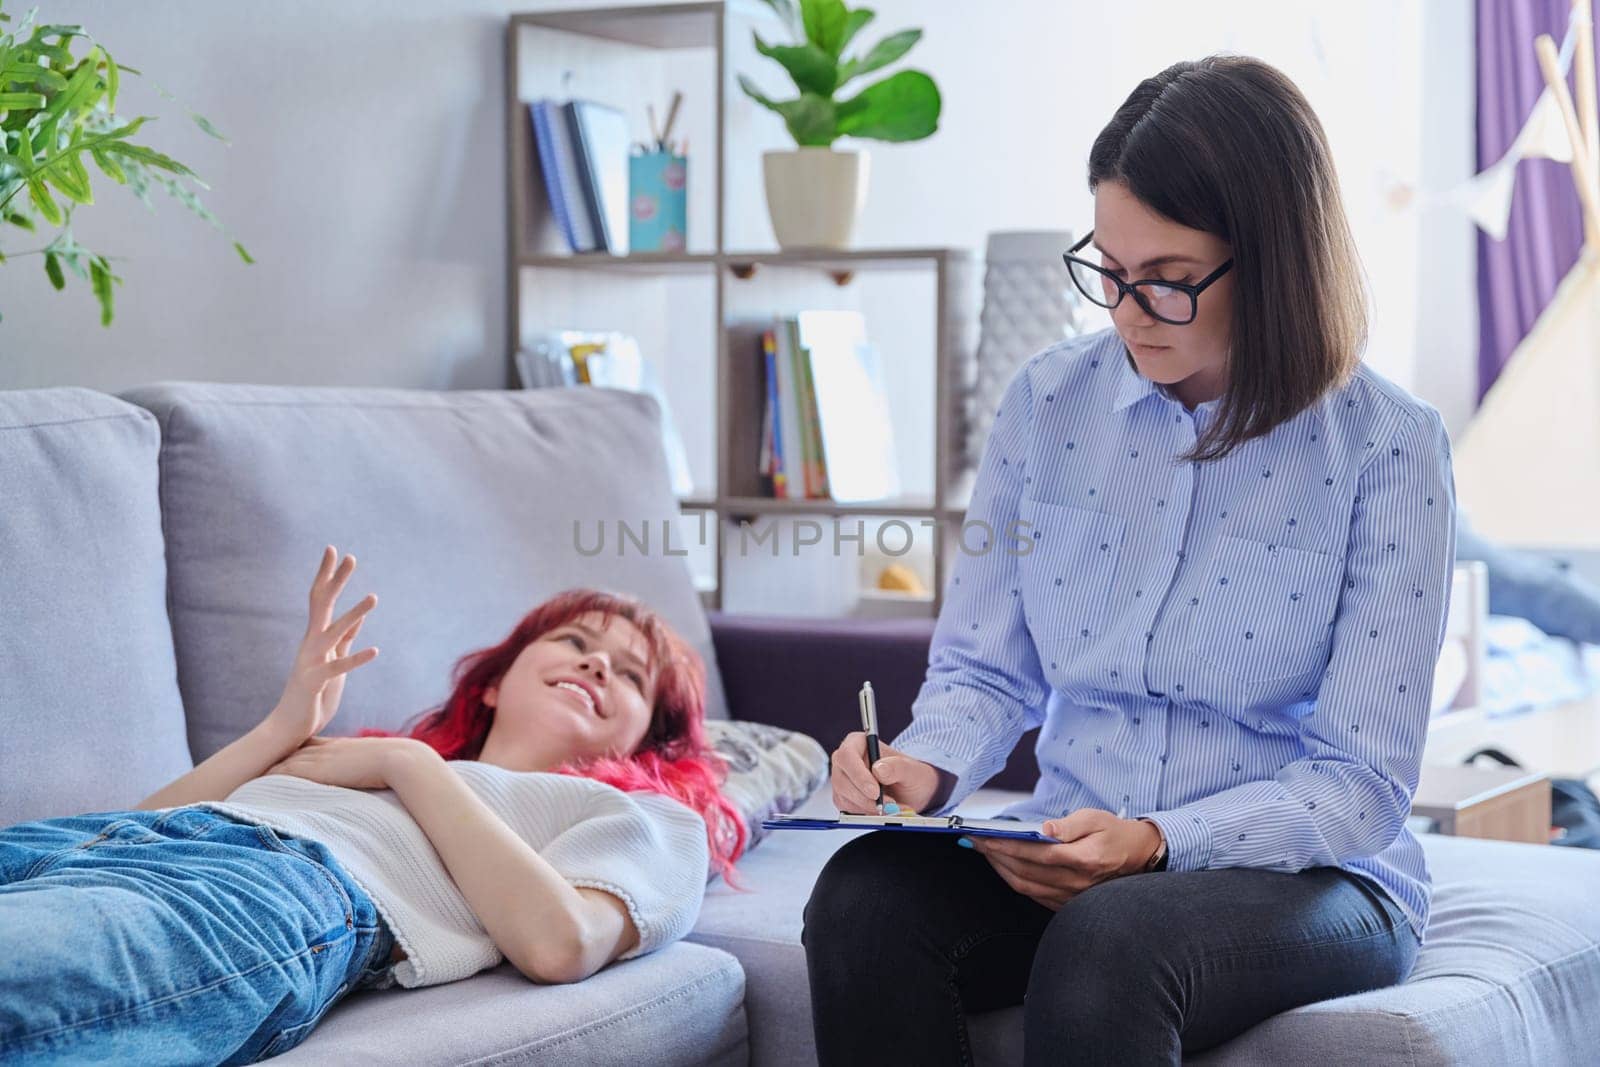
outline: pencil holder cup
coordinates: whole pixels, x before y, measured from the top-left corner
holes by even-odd
[[[629,252],[683,252],[686,247],[687,219],[687,160],[664,150],[629,156]]]

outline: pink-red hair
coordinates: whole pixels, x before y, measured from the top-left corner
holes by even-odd
[[[492,725],[495,710],[482,702],[485,691],[502,678],[524,648],[541,636],[587,613],[600,613],[608,623],[619,616],[634,625],[646,638],[651,662],[657,669],[656,695],[650,724],[636,751],[630,757],[603,759],[557,768],[556,773],[587,777],[628,792],[651,791],[681,802],[704,817],[712,866],[727,880],[745,847],[747,832],[741,815],[721,791],[727,767],[711,746],[704,728],[705,668],[700,657],[657,614],[633,598],[590,589],[571,589],[552,596],[528,613],[501,644],[464,655],[454,666],[454,690],[443,705],[421,715],[404,734],[429,745],[447,759],[477,759]],[[362,735],[387,736],[386,731],[366,730]]]

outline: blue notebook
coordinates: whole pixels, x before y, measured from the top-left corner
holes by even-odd
[[[559,228],[573,253],[595,251],[598,244],[587,209],[577,162],[560,106],[546,98],[528,104],[539,161],[550,206]]]
[[[843,814],[836,818],[824,819],[779,815],[762,821],[765,829],[840,830],[878,829],[971,836],[995,837],[1060,843],[1043,832],[1043,824],[1009,819],[982,819],[957,815],[939,816],[867,815]]]

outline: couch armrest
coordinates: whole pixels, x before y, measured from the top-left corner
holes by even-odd
[[[871,680],[876,694],[881,735],[891,741],[910,721],[910,709],[925,677],[934,619],[851,619],[760,616],[711,612],[708,617],[731,717],[775,725],[810,735],[831,751],[847,733],[860,728],[857,694],[864,680]],[[1038,774],[1033,752],[1035,735],[1032,731],[1020,741],[1005,769],[988,783],[990,787],[1031,791]]]

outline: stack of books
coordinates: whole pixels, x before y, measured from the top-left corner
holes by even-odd
[[[764,362],[766,395],[762,424],[759,469],[771,496],[782,499],[828,499],[838,502],[870,502],[891,499],[899,494],[893,430],[878,350],[867,340],[863,316],[853,311],[803,311],[793,316],[780,316],[762,336],[760,357]]]
[[[643,355],[636,339],[626,333],[569,329],[538,332],[528,337],[516,355],[515,362],[521,386],[527,389],[592,385],[645,393],[653,397],[660,408],[661,431],[674,491],[679,498],[688,498],[695,493],[685,446],[677,428],[664,385],[653,361]]]
[[[543,98],[527,105],[545,193],[558,226],[572,252],[628,253],[628,159],[630,147],[627,119],[621,111],[590,101],[575,100],[562,103]]]

